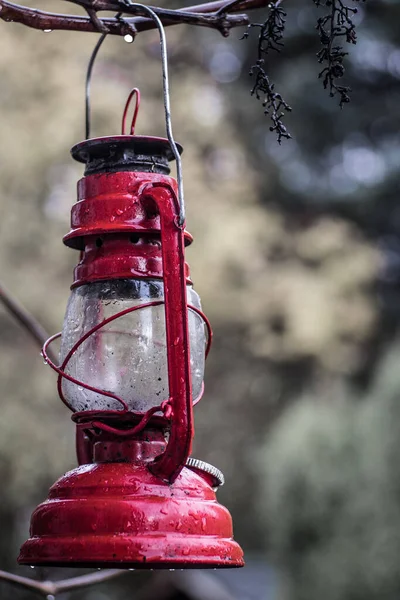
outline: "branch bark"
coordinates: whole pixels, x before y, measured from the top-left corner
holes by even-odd
[[[52,581],[44,581],[40,582],[30,578],[24,577],[0,570],[0,581],[4,581],[16,586],[36,592],[40,594],[45,598],[76,589],[91,586],[95,584],[111,580],[123,574],[127,573],[127,571],[118,569],[108,569],[64,580],[56,582]]]
[[[50,337],[46,330],[41,325],[12,295],[0,282],[0,301],[3,305],[30,335],[38,345],[42,348],[46,340]],[[57,357],[53,354],[49,357],[57,363],[58,361]]]
[[[19,5],[7,0],[0,0],[0,19],[7,22],[17,22],[32,28],[42,30],[67,30],[108,33],[112,35],[124,36],[128,34],[134,35],[138,32],[154,29],[155,25],[152,20],[140,16],[123,18],[99,18],[100,26],[96,25],[96,19],[81,16],[46,12]],[[218,0],[209,3],[187,7],[177,11],[160,9],[152,7],[157,13],[165,26],[169,26],[184,23],[197,26],[207,27],[219,30],[224,36],[228,36],[231,28],[248,25],[249,19],[247,14],[231,14],[255,9],[267,6],[269,0],[244,0],[240,2],[234,2],[223,0]],[[115,0],[96,0],[96,4],[88,0],[72,1],[76,4],[83,6],[86,10],[97,11],[134,12]],[[138,14],[137,9],[134,14]]]

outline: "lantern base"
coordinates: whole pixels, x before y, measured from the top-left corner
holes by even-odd
[[[34,511],[31,521],[31,537],[22,547],[18,562],[22,564],[46,566],[136,568],[223,568],[244,566],[242,549],[232,538],[232,521],[228,510],[217,503],[214,491],[203,476],[185,467],[172,485],[168,485],[152,474],[144,464],[114,462],[85,465],[71,471],[57,481],[50,490],[49,498]]]

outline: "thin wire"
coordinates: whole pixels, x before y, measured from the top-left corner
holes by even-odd
[[[173,136],[171,118],[170,97],[169,84],[168,67],[167,46],[165,33],[163,25],[156,13],[149,7],[138,3],[134,3],[130,0],[125,0],[125,4],[131,8],[139,8],[150,18],[154,21],[158,29],[160,37],[163,83],[163,94],[166,126],[167,136],[176,161],[179,205],[180,206],[179,225],[183,227],[185,220],[185,209],[183,183],[182,164],[180,154]]]
[[[85,140],[89,139],[90,135],[91,125],[91,82],[93,69],[96,58],[99,51],[108,33],[103,33],[100,37],[95,46],[89,61],[87,70],[85,86]],[[116,13],[115,18],[119,19],[123,13]]]
[[[90,58],[88,65],[86,77],[85,90],[85,140],[89,139],[90,135],[91,123],[91,108],[90,101],[91,81],[92,73],[95,61],[98,53],[108,33],[103,33],[98,40]]]
[[[171,115],[167,50],[167,46],[165,32],[162,22],[154,11],[147,6],[138,3],[134,3],[130,0],[125,0],[125,4],[131,8],[140,8],[148,17],[154,21],[158,29],[160,37],[163,83],[163,95],[167,136],[176,162],[178,190],[178,197],[180,210],[179,219],[179,225],[183,226],[185,222],[185,208],[183,184],[182,162],[178,148],[173,136],[172,128]],[[86,139],[89,139],[91,124],[90,90],[93,67],[98,53],[108,33],[103,33],[99,39],[93,51],[88,64],[85,89],[85,106],[86,122],[85,131]],[[123,13],[117,13],[116,18],[120,18]]]

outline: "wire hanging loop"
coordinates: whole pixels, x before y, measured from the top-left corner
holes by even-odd
[[[133,88],[130,93],[127,100],[124,111],[122,119],[122,123],[121,130],[122,135],[126,135],[126,121],[131,101],[134,96],[136,97],[136,102],[132,120],[131,123],[130,130],[128,135],[134,135],[135,131],[136,122],[140,105],[141,95],[140,97],[140,92],[138,88]]]
[[[127,0],[123,0],[123,3],[130,8],[137,8],[155,22],[160,36],[161,57],[162,61],[163,89],[163,95],[167,137],[176,162],[178,190],[178,196],[180,212],[179,217],[179,226],[183,228],[185,221],[185,208],[183,184],[182,163],[179,151],[173,136],[171,117],[168,65],[167,46],[165,32],[162,22],[154,11],[147,6]],[[99,39],[92,53],[88,66],[86,78],[85,93],[85,139],[89,139],[90,135],[91,123],[90,91],[92,74],[95,61],[98,53],[104,41],[108,34],[104,32]],[[135,114],[132,124],[133,128],[132,135],[134,130],[135,122]],[[120,18],[122,13],[118,12],[115,18]]]
[[[178,190],[178,197],[180,214],[179,215],[179,226],[183,228],[185,221],[185,208],[183,184],[182,163],[179,151],[173,136],[171,117],[170,96],[169,83],[168,66],[167,45],[164,27],[160,19],[152,9],[142,4],[132,2],[131,0],[123,0],[123,3],[130,8],[137,8],[147,16],[154,21],[159,32],[162,64],[163,86],[163,95],[166,127],[167,137],[171,147],[176,163]]]
[[[93,70],[96,59],[99,51],[108,34],[107,32],[101,35],[94,48],[88,64],[86,75],[85,86],[85,138],[86,140],[90,138],[91,126],[91,83]],[[118,20],[123,14],[119,12],[114,16]]]

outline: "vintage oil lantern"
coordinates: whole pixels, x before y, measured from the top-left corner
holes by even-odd
[[[224,481],[218,469],[190,457],[193,429],[193,406],[202,396],[204,363],[211,341],[211,328],[201,309],[199,297],[193,288],[185,258],[185,248],[193,239],[185,229],[182,201],[176,180],[169,175],[169,163],[181,148],[166,139],[134,135],[134,128],[140,97],[135,89],[130,98],[136,94],[136,110],[130,133],[125,135],[126,106],[121,136],[89,139],[72,148],[72,156],[85,165],[85,174],[78,184],[78,199],[71,212],[71,230],[64,238],[64,244],[80,251],[62,333],[50,338],[44,348],[44,358],[58,373],[59,396],[73,412],[72,418],[76,425],[78,467],[60,478],[50,489],[48,500],[37,507],[31,518],[30,538],[23,546],[18,560],[22,564],[138,568],[240,567],[244,564],[241,548],[232,538],[232,523],[230,513],[216,501],[215,488]],[[47,353],[48,345],[61,334],[60,367],[51,361]]]

